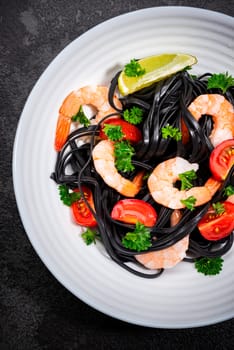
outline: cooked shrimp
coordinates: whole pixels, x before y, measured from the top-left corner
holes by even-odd
[[[234,137],[234,109],[231,103],[223,96],[219,94],[206,94],[198,96],[189,106],[188,109],[195,119],[198,121],[203,114],[211,115],[214,123],[214,126],[210,136],[210,140],[214,147],[223,141]]]
[[[85,86],[72,92],[66,97],[61,106],[59,110],[59,114],[57,124],[55,139],[55,148],[58,152],[62,148],[69,134],[71,124],[73,116],[77,114],[81,106],[86,105],[92,106],[97,109],[97,113],[95,121],[97,122],[107,115],[112,113],[116,113],[116,110],[111,107],[108,101],[108,87],[104,86]],[[121,104],[117,97],[114,98],[115,105],[119,108],[121,108]]]
[[[152,269],[169,268],[173,267],[177,264],[186,256],[186,252],[188,248],[189,242],[189,234],[182,239],[173,245],[167,248],[157,251],[153,251],[146,253],[135,255],[136,260],[143,264],[147,268]],[[172,212],[171,217],[171,226],[175,226],[180,220],[182,215],[180,211],[177,209]]]
[[[151,174],[148,179],[148,186],[151,194],[155,201],[160,204],[172,209],[181,209],[186,207],[181,201],[187,199],[191,196],[196,198],[195,206],[199,206],[208,202],[220,186],[220,183],[212,178],[208,179],[204,186],[193,187],[187,190],[180,190],[173,186],[175,182],[179,180],[179,174],[192,170],[197,171],[198,167],[198,163],[190,163],[186,160],[180,157],[176,157],[165,161],[156,166]]]
[[[117,169],[115,166],[114,148],[114,144],[109,140],[101,140],[94,148],[92,154],[94,165],[96,170],[103,179],[106,184],[120,193],[125,196],[130,197],[134,197],[139,191],[142,185],[142,180],[144,173],[142,172],[136,175],[136,177],[131,181],[125,178],[119,174]]]
[[[234,204],[234,194],[231,195],[225,200]]]

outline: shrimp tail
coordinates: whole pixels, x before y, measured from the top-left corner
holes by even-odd
[[[205,186],[210,192],[212,196],[216,193],[221,186],[221,182],[218,181],[211,177],[212,178],[210,178],[206,181]]]
[[[56,131],[54,145],[56,151],[60,151],[65,143],[69,134],[70,130],[71,122],[71,118],[62,114],[59,114],[59,118],[58,116]]]
[[[118,188],[117,186],[116,188],[118,192],[127,197],[135,197],[136,195],[139,191],[139,189],[137,185],[130,181],[123,181],[123,184]]]

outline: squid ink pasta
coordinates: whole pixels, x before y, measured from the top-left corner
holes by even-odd
[[[230,88],[224,93],[218,88],[208,88],[207,83],[212,74],[208,73],[194,77],[184,70],[129,95],[117,98],[119,73],[112,79],[106,95],[110,108],[105,114],[91,118],[88,125],[80,126],[70,133],[57,153],[57,159],[51,177],[58,186],[66,186],[69,191],[79,192],[86,208],[95,221],[91,228],[95,231],[110,258],[124,269],[141,277],[150,278],[159,277],[168,266],[166,260],[175,259],[170,254],[179,254],[175,264],[181,260],[192,263],[204,257],[210,258],[221,257],[231,249],[233,242],[233,228],[224,237],[217,235],[217,239],[204,237],[198,227],[213,205],[227,202],[228,196],[225,189],[234,187],[234,166],[230,165],[224,178],[220,180],[214,179],[210,163],[212,153],[221,142],[214,141],[213,131],[221,127],[210,111],[203,108],[209,96],[219,96],[221,108],[225,109],[224,100],[233,107],[234,101],[234,88]],[[118,151],[115,140],[108,140],[108,133],[104,135],[103,130],[106,125],[110,125],[109,120],[124,120],[125,111],[130,111],[134,108],[141,111],[142,119],[134,128],[139,129],[141,137],[135,142],[124,140],[129,147],[126,152],[131,153],[131,164],[127,171],[123,168],[117,169],[116,159]],[[142,250],[132,242],[126,244],[126,237],[130,237],[140,221],[140,215],[137,220],[128,222],[112,216],[113,208],[127,199],[133,199],[147,204],[156,215],[155,222],[149,226],[142,224],[144,233],[141,239],[143,244],[144,236],[147,243]],[[197,174],[192,179],[192,185],[181,190],[182,179],[171,180],[171,172],[175,172],[177,166],[182,174]],[[152,258],[162,263],[152,268],[144,262],[144,257],[149,260],[152,252]],[[193,109],[197,98],[204,96],[197,106],[203,116],[195,117]],[[232,158],[234,151],[233,134],[228,140],[232,142],[229,148]],[[92,192],[92,202],[88,200],[85,192],[87,188]],[[131,187],[135,194],[130,196],[127,190]],[[177,135],[165,135],[168,131],[177,132]],[[175,197],[179,197],[180,207],[174,202]],[[178,218],[172,223],[173,214],[178,214]],[[130,162],[126,155],[124,166]],[[186,198],[180,197],[182,192],[187,193]],[[216,215],[212,211],[210,218]],[[189,198],[192,203],[185,203]],[[232,116],[232,131],[234,117]],[[141,237],[137,232],[135,237]],[[234,205],[230,200],[230,207]],[[116,184],[113,183],[116,175]],[[195,206],[192,202],[195,198]]]

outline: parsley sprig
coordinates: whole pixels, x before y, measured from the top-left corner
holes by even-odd
[[[223,214],[225,212],[225,208],[223,204],[224,203],[218,202],[214,203],[213,202],[212,206],[216,214],[219,215]]]
[[[199,272],[205,275],[216,275],[220,273],[222,269],[223,265],[223,261],[224,261],[221,257],[217,257],[213,258],[204,257],[202,258],[196,259],[195,263],[195,267],[197,270]]]
[[[175,140],[176,141],[180,141],[182,138],[182,134],[179,129],[175,127],[175,128],[168,124],[169,125],[167,125],[161,129],[162,133],[162,137],[165,139],[169,138],[169,137]]]
[[[86,244],[87,245],[89,245],[93,243],[96,244],[96,239],[100,239],[100,238],[99,234],[95,231],[89,228],[87,228],[86,231],[84,231],[81,235],[82,238]]]
[[[59,185],[59,192],[60,198],[63,203],[68,206],[71,206],[73,202],[74,202],[80,199],[81,197],[81,196],[80,192],[76,192],[69,190],[68,186],[64,184],[63,185]]]
[[[229,186],[225,187],[224,191],[223,191],[225,196],[228,196],[226,197],[233,195],[234,193],[234,186],[232,185],[227,185]]]
[[[148,248],[152,246],[151,239],[150,231],[149,228],[145,227],[143,223],[137,222],[135,226],[135,227],[134,231],[126,233],[122,240],[122,243],[124,247],[132,250],[141,251],[147,250]]]
[[[141,66],[137,60],[135,59],[131,59],[129,63],[125,65],[124,70],[125,75],[129,77],[138,77],[145,74],[145,69],[141,67]]]
[[[196,198],[193,196],[189,196],[187,199],[183,200],[181,200],[181,203],[185,205],[185,208],[186,206],[189,210],[193,211],[195,209],[194,207],[196,202]]]
[[[90,121],[86,116],[84,113],[82,106],[80,106],[80,108],[78,112],[73,116],[72,117],[72,121],[77,122],[78,122],[86,127],[88,127],[90,125]]]
[[[121,171],[126,172],[131,171],[135,169],[134,165],[132,163],[132,158],[135,153],[135,152],[134,148],[130,145],[129,141],[125,140],[121,141],[114,144],[114,148],[115,164],[118,170]]]
[[[234,86],[234,77],[233,77],[226,72],[225,74],[221,73],[217,74],[212,74],[211,78],[210,76],[207,82],[207,87],[208,89],[217,88],[221,89],[223,93],[227,93],[226,92],[230,87]]]
[[[182,71],[187,71],[192,69],[192,67],[190,66],[186,66],[185,69],[184,67]]]
[[[110,140],[115,141],[121,140],[123,138],[124,134],[122,130],[122,127],[119,125],[104,124],[104,126],[103,130],[106,135]]]
[[[187,171],[178,175],[181,182],[181,190],[184,190],[192,188],[193,186],[192,180],[195,180],[197,177],[197,175],[195,171],[194,170],[191,170]]]
[[[144,113],[142,109],[136,106],[131,107],[133,108],[127,109],[123,112],[123,118],[128,122],[134,125],[140,124],[142,120],[143,116],[143,112]]]

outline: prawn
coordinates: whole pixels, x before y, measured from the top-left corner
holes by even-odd
[[[135,255],[136,260],[142,264],[147,268],[152,269],[169,268],[173,267],[181,261],[186,256],[186,252],[188,248],[189,244],[189,235],[187,235],[176,243],[169,247],[158,251],[153,251],[146,253]],[[171,226],[175,226],[180,220],[182,216],[181,211],[177,209],[172,212],[170,220],[171,222]]]
[[[187,190],[180,190],[173,186],[175,182],[179,180],[179,174],[192,170],[197,171],[198,167],[198,163],[189,163],[186,159],[179,157],[175,157],[162,162],[156,166],[151,174],[148,179],[148,187],[151,194],[155,201],[160,204],[166,207],[173,209],[181,209],[186,207],[180,200],[185,200],[192,196],[196,198],[195,206],[199,206],[208,202],[219,188],[221,184],[213,178],[209,178],[206,183],[202,186],[193,187]]]
[[[225,200],[234,204],[234,194],[231,195]]]
[[[223,96],[219,94],[204,94],[198,96],[188,107],[189,111],[197,121],[201,118],[203,114],[211,115],[214,123],[213,129],[209,137],[211,142],[214,147],[223,141],[234,137],[234,109],[231,103]]]
[[[77,114],[81,106],[85,105],[89,105],[97,109],[97,114],[94,122],[99,122],[102,118],[112,113],[116,113],[115,109],[111,107],[108,101],[108,87],[104,86],[85,86],[71,92],[64,100],[59,110],[59,115],[58,117],[54,144],[56,151],[60,151],[66,141],[69,134],[70,129],[73,116]],[[114,102],[117,108],[121,108],[121,103],[115,95]]]
[[[139,191],[142,185],[143,178],[144,172],[139,172],[132,181],[125,178],[119,174],[115,166],[114,145],[110,140],[101,140],[94,148],[92,154],[94,164],[95,168],[98,173],[103,179],[106,184],[120,193],[125,196],[130,197],[134,197]]]

